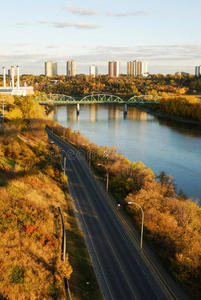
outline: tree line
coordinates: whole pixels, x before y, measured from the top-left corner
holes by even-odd
[[[197,98],[191,97],[174,97],[168,98],[169,97],[160,99],[160,110],[164,112],[171,115],[184,118],[184,119],[201,121],[201,103]]]
[[[82,96],[87,94],[98,93],[113,93],[123,95],[128,95],[149,94],[162,96],[166,94],[174,94],[181,95],[191,93],[195,94],[201,92],[201,78],[190,74],[178,75],[173,75],[169,74],[165,76],[161,74],[151,75],[147,78],[136,76],[129,77],[123,74],[116,78],[112,78],[107,75],[99,75],[94,78],[90,76],[81,74],[74,77],[70,77],[61,75],[54,77],[47,77],[43,75],[36,76],[29,74],[20,76],[20,81],[23,86],[26,81],[26,84],[34,86],[34,89],[46,93],[51,93]],[[0,86],[3,86],[3,76],[0,76]],[[7,78],[7,83],[9,86],[9,78]]]

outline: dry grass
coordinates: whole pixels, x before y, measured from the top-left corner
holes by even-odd
[[[65,294],[63,282],[63,276],[69,276],[72,271],[71,267],[67,261],[65,265],[61,262],[61,239],[62,229],[61,219],[58,207],[60,207],[63,212],[66,208],[66,200],[64,190],[63,191],[65,179],[58,169],[58,161],[51,161],[48,152],[48,139],[43,127],[33,128],[29,128],[22,133],[19,128],[11,125],[6,126],[5,135],[0,136],[1,147],[0,150],[0,271],[0,299],[65,299]],[[9,131],[12,126],[12,134],[9,135]],[[32,125],[36,124],[32,121]]]
[[[40,180],[40,175],[39,178],[29,176],[20,181],[14,180],[6,187],[1,187],[1,199],[0,204],[1,210],[0,221],[1,219],[0,244],[0,263],[1,269],[0,286],[1,296],[11,299],[48,299],[48,290],[50,290],[50,284],[55,285],[56,280],[56,292],[64,295],[62,278],[59,273],[60,260],[61,246],[61,223],[59,214],[57,208],[59,206],[64,208],[66,204],[64,193],[51,178],[44,177],[46,182]],[[23,283],[11,283],[10,274],[14,266],[24,267],[25,275]]]
[[[72,299],[100,299],[95,297],[99,289],[97,283],[91,287],[83,286],[82,282],[87,270],[90,283],[95,277],[92,266],[88,256],[82,235],[77,238],[81,240],[82,248],[80,250],[80,242],[71,241],[70,245],[77,244],[71,248],[77,250],[70,253],[68,262],[68,254],[65,263],[61,260],[62,225],[58,207],[60,207],[66,223],[66,228],[71,228],[70,219],[75,224],[75,218],[67,209],[66,201],[67,195],[67,178],[60,170],[60,158],[50,158],[53,150],[59,153],[54,145],[49,145],[44,125],[44,116],[40,116],[40,111],[35,103],[28,99],[15,98],[7,107],[13,109],[17,104],[23,112],[24,119],[16,120],[14,114],[12,121],[5,124],[4,134],[0,131],[0,299],[61,299],[66,299],[63,281],[64,277],[70,279],[72,268],[69,261],[75,261],[82,256],[85,263],[85,269],[80,270],[80,264],[75,262],[74,282]]]

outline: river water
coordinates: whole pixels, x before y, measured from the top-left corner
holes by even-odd
[[[128,112],[126,117],[125,117],[122,105],[99,105],[80,105],[80,113],[77,117],[76,109],[75,105],[55,106],[54,111],[54,119],[63,126],[70,127],[75,131],[79,130],[82,134],[92,142],[102,146],[117,146],[117,151],[121,153],[131,161],[140,161],[153,170],[156,176],[162,171],[173,176],[177,185],[177,191],[182,189],[187,196],[201,199],[201,126],[183,123],[151,115],[133,106],[128,105]]]

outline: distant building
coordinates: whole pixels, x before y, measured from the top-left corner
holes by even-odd
[[[108,75],[111,77],[118,77],[120,74],[120,62],[118,61],[110,61],[112,62],[108,62]]]
[[[98,75],[98,67],[93,65],[91,67],[90,65],[89,72],[90,76],[94,77]]]
[[[200,66],[196,66],[195,69],[195,76],[200,76],[201,74],[201,64]]]
[[[57,63],[52,61],[49,61],[45,62],[45,76],[49,77],[53,76],[57,76]]]
[[[190,75],[190,73],[182,71],[180,72],[176,72],[175,75],[177,76]]]
[[[69,76],[75,76],[76,75],[75,66],[75,61],[73,60],[68,60],[67,63],[67,68],[66,75]]]
[[[146,73],[147,75],[147,62],[143,61],[142,61],[135,60],[135,61],[131,62],[133,61],[127,62],[127,75],[130,76],[145,76]]]

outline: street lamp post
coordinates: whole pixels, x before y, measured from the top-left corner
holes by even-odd
[[[88,146],[90,145],[84,144],[83,145],[88,147],[89,149],[89,171],[91,168],[91,148]]]
[[[66,155],[64,158],[64,175],[66,175]]]
[[[106,189],[108,193],[109,179],[109,173],[108,169],[105,165],[101,164],[98,164],[98,166],[102,166],[106,168],[107,174],[107,176]]]
[[[143,235],[143,229],[144,217],[144,213],[142,208],[138,203],[134,202],[128,202],[129,206],[130,204],[134,204],[138,206],[141,210],[142,214],[142,218],[141,233],[141,237],[140,248],[142,251],[142,247]]]

